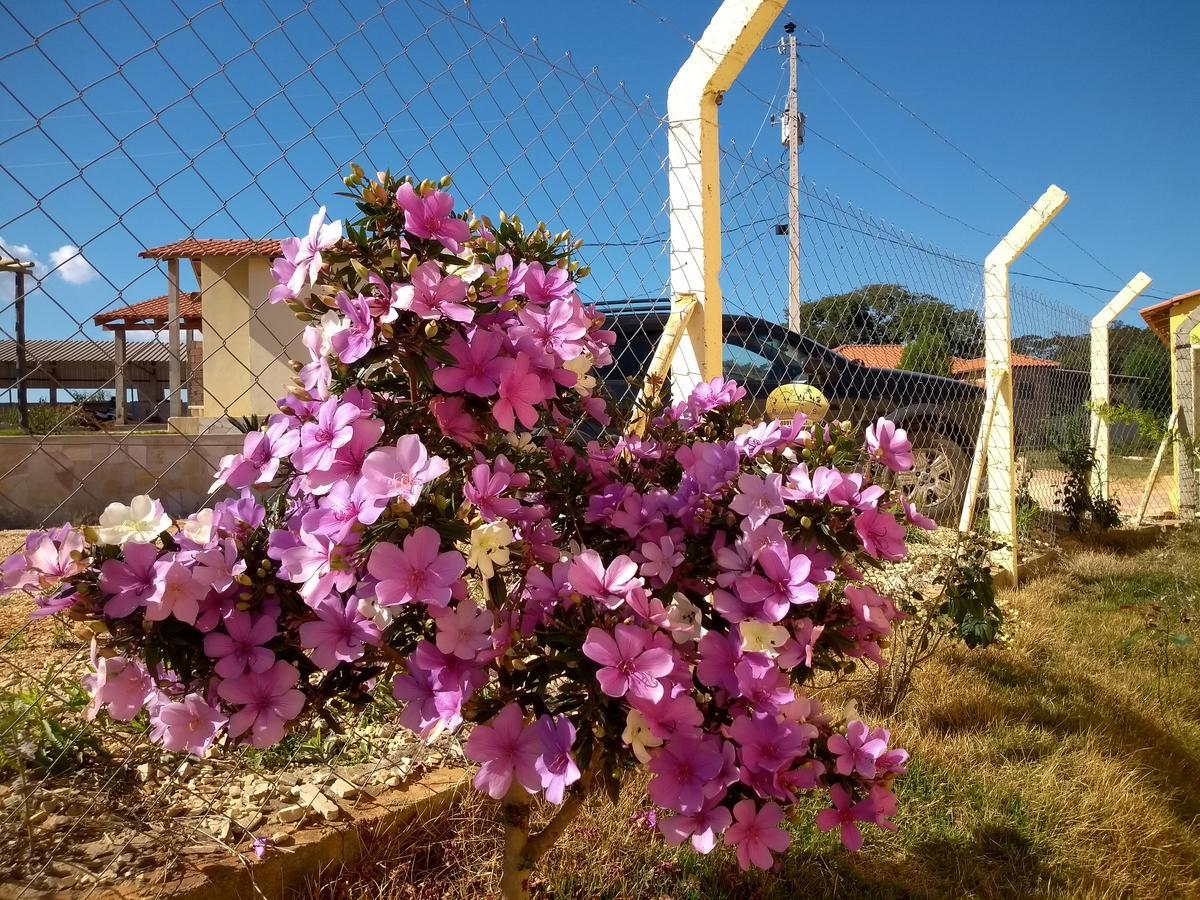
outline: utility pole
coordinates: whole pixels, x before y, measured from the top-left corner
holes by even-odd
[[[799,150],[803,140],[804,116],[798,109],[797,66],[797,44],[794,23],[789,21],[784,27],[787,38],[787,51],[789,55],[790,81],[787,108],[783,123],[783,141],[787,144],[789,160],[788,229],[789,255],[788,278],[788,307],[787,320],[789,329],[794,332],[800,332],[800,201]]]
[[[0,258],[0,273],[13,273],[15,278],[14,308],[15,312],[16,362],[16,383],[19,426],[26,432],[30,431],[28,404],[28,369],[26,349],[25,320],[25,275],[33,270],[33,263],[14,259]]]

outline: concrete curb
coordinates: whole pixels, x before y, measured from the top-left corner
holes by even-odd
[[[296,831],[294,845],[272,849],[263,860],[258,860],[246,849],[239,854],[216,851],[189,861],[188,871],[173,880],[150,886],[120,886],[95,896],[100,900],[149,900],[168,896],[176,900],[283,900],[289,891],[299,888],[306,879],[319,875],[322,871],[353,863],[363,856],[365,832],[397,827],[417,819],[442,814],[460,797],[469,784],[468,771],[461,769],[442,768],[434,771],[411,784],[384,795],[368,805],[347,811],[347,821],[326,827]]]

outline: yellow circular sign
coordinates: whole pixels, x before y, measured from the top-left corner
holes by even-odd
[[[822,392],[812,385],[797,383],[782,385],[773,390],[767,398],[765,410],[768,417],[783,420],[790,420],[798,413],[802,413],[811,421],[820,421],[828,412],[829,402]]]

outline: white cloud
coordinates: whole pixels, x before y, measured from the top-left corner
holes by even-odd
[[[33,250],[27,245],[9,243],[0,235],[0,258],[11,258],[26,262],[32,261],[34,265],[32,280],[39,280],[46,275],[46,267],[36,256]],[[15,298],[15,276],[7,273],[0,273],[0,302],[9,303]],[[27,280],[26,285],[26,291],[30,292],[36,287]]]
[[[50,253],[50,260],[54,273],[62,277],[69,285],[80,285],[90,282],[99,276],[94,268],[84,257],[77,246],[68,244],[60,247]]]

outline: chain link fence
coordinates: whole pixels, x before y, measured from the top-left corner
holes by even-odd
[[[232,418],[265,417],[287,385],[302,330],[284,309],[267,305],[270,262],[322,203],[334,219],[348,213],[336,196],[349,163],[434,178],[450,172],[459,204],[494,217],[498,210],[572,230],[592,271],[584,295],[606,312],[620,339],[606,380],[612,393],[628,397],[660,339],[671,304],[666,120],[660,107],[458,3],[406,0],[361,4],[315,0],[287,8],[217,2],[198,8],[104,0],[84,7],[0,3],[0,257],[22,269],[22,290],[1,273],[0,515],[6,554],[24,546],[27,528],[93,519],[111,501],[151,492],[176,516],[204,506],[217,461],[243,444]],[[88,694],[80,684],[92,636],[48,618],[30,623],[27,596],[0,600],[0,883],[17,896],[55,890],[88,897],[122,880],[170,889],[216,853],[250,859],[267,846],[284,847],[303,825],[341,820],[384,802],[389,790],[462,752],[453,738],[425,747],[406,738],[388,705],[260,752],[222,746],[203,764],[150,748],[141,723],[87,718]],[[721,152],[724,372],[747,386],[757,414],[778,394],[819,415],[867,424],[884,415],[898,420],[914,439],[916,466],[905,484],[921,506],[945,524],[958,522],[984,403],[982,264],[928,244],[808,181],[801,182],[798,222],[789,221],[787,166],[757,148],[783,104],[738,92],[764,119],[748,148],[728,141]],[[1029,498],[1052,530],[1063,478],[1055,450],[1087,422],[1087,324],[1079,314],[1034,297],[1014,290],[1014,352],[1030,366],[1014,365],[1017,442]],[[1146,332],[1117,325],[1112,335],[1113,399],[1161,417],[1171,397]],[[1109,477],[1122,510],[1153,454],[1153,437],[1115,424]],[[791,305],[788,274],[792,239],[798,237],[800,279]],[[1166,477],[1153,492],[1152,515],[1170,510]]]

